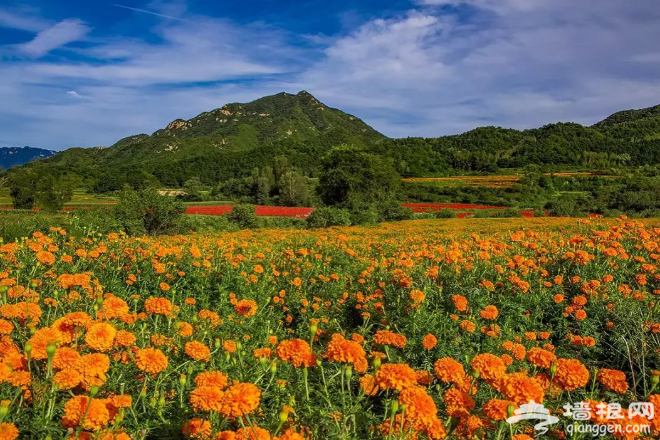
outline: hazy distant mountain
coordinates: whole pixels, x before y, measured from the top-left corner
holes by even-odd
[[[56,154],[58,152],[44,149],[25,146],[26,147],[0,147],[0,168],[7,169],[15,166],[22,165],[37,159],[41,159],[50,157]]]

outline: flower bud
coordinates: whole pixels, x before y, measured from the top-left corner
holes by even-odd
[[[90,396],[93,398],[98,394],[99,390],[99,386],[94,385],[94,386],[91,387],[90,392]]]
[[[513,416],[514,412],[514,405],[512,404],[508,404],[507,409],[507,418],[509,418]]]
[[[315,336],[318,330],[318,328],[317,324],[313,323],[315,324],[311,324],[309,330],[310,336],[313,337]]]
[[[393,416],[397,413],[399,408],[399,404],[398,400],[392,400],[390,405],[391,411],[391,416]]]
[[[352,377],[353,373],[353,369],[351,365],[348,365],[346,368],[345,372],[346,378],[350,381]]]
[[[279,420],[281,424],[285,423],[288,419],[288,414],[286,411],[282,410],[279,414]]]
[[[215,338],[214,343],[214,347],[215,349],[219,349],[221,346],[221,340],[219,338]]]
[[[382,362],[380,358],[379,357],[375,357],[377,358],[374,358],[373,363],[374,369],[377,371],[381,365]]]
[[[179,383],[181,387],[185,386],[187,382],[187,378],[186,374],[181,374],[179,378]]]
[[[660,381],[660,376],[653,374],[650,379],[651,385],[654,387],[656,387]]]
[[[2,405],[4,406],[0,406],[0,420],[4,419],[7,415],[9,412],[9,406],[7,405]]]
[[[194,368],[192,364],[188,366],[187,371],[188,376],[191,376],[193,374],[194,370]]]
[[[272,362],[270,366],[270,371],[272,375],[276,375],[275,374],[277,370],[277,364],[276,362]]]
[[[54,355],[57,348],[56,344],[52,343],[49,343],[46,347],[46,351],[48,358],[48,359],[52,359],[52,358]]]
[[[557,371],[557,367],[556,362],[552,362],[550,368],[550,374],[553,379]]]

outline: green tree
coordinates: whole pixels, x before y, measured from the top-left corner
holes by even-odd
[[[125,231],[131,235],[139,235],[143,234],[154,235],[166,233],[172,230],[185,209],[183,204],[172,197],[165,195],[160,195],[156,189],[152,188],[136,191],[126,186],[120,195],[119,201],[115,208],[115,215]]]
[[[306,177],[295,171],[289,171],[283,175],[279,181],[279,204],[283,206],[302,206],[306,205],[309,199],[308,186]]]
[[[12,201],[12,205],[14,209],[30,209],[35,206],[37,199],[37,188],[38,176],[32,169],[25,169],[12,173],[8,179],[8,184]]]
[[[73,184],[66,178],[58,178],[49,175],[40,179],[37,184],[37,200],[42,207],[49,211],[54,211],[61,210],[65,203],[71,201],[73,194]]]
[[[386,159],[349,146],[341,146],[332,150],[324,160],[319,180],[318,191],[321,198],[325,204],[335,206],[350,207],[362,204],[371,204],[395,198],[400,185],[400,176],[390,162]]]

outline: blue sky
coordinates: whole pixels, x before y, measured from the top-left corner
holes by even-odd
[[[432,136],[460,133],[482,125],[527,128],[563,120],[591,124],[617,110],[660,104],[660,9],[656,0],[320,0],[306,1],[272,0],[82,1],[10,0],[0,4],[0,146],[28,145],[59,150],[76,146],[110,145],[125,136],[158,130],[175,118],[188,118],[231,102],[246,102],[268,94],[306,90],[328,105],[356,115],[389,137]]]

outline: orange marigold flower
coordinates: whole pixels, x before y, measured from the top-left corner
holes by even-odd
[[[508,405],[514,405],[514,410],[519,407],[513,402],[506,400],[495,399],[491,399],[483,405],[482,409],[486,416],[490,419],[496,421],[502,421],[508,419]]]
[[[107,407],[105,399],[89,399],[89,396],[81,395],[72,398],[67,401],[64,406],[64,416],[61,421],[63,426],[67,428],[75,428],[80,425],[85,429],[90,430],[97,431],[108,425],[110,418],[110,413]]]
[[[180,322],[178,323],[177,324],[177,331],[180,336],[184,337],[188,337],[192,336],[193,332],[193,328],[192,325],[186,322]]]
[[[295,367],[309,367],[316,364],[316,356],[311,352],[311,348],[307,342],[301,339],[284,340],[279,344],[276,350],[276,354],[280,360],[291,363]]]
[[[417,377],[414,370],[408,364],[400,364],[388,363],[381,366],[375,376],[375,383],[382,389],[394,389],[399,391],[417,384]]]
[[[621,394],[625,393],[628,389],[628,385],[625,373],[622,371],[611,369],[600,369],[597,374],[597,379],[607,390],[617,392],[615,393]]]
[[[446,410],[447,414],[453,417],[467,417],[472,409],[475,407],[475,402],[469,395],[455,388],[449,388],[442,397],[447,407]]]
[[[475,356],[470,363],[473,370],[479,373],[479,377],[485,380],[495,380],[503,377],[506,373],[506,367],[501,358],[489,353],[484,353]]]
[[[117,332],[116,328],[112,325],[108,323],[95,323],[88,330],[85,339],[85,341],[89,347],[96,351],[105,352],[111,350],[114,344],[114,340]]]
[[[463,365],[451,358],[446,357],[437,360],[434,365],[434,371],[438,379],[446,383],[453,383],[458,382],[464,379],[466,375]]]
[[[139,349],[135,355],[135,365],[141,370],[151,374],[158,374],[167,368],[168,364],[168,358],[161,350],[152,348],[148,348],[144,349]]]
[[[475,332],[476,326],[473,322],[467,320],[463,320],[460,324],[460,328],[465,331],[469,333]]]
[[[81,357],[79,353],[75,350],[66,346],[57,348],[53,357],[52,364],[53,368],[57,370],[61,370],[69,368],[75,368],[78,364]]]
[[[256,410],[259,405],[260,401],[261,392],[258,387],[251,383],[238,383],[228,388],[221,400],[221,405],[218,412],[228,418],[237,418],[251,413]]]
[[[0,440],[15,440],[19,435],[19,431],[13,423],[2,422],[4,423],[0,423]]]
[[[573,359],[565,359],[561,358],[557,360],[557,370],[555,375],[555,379],[566,391],[572,391],[586,386],[589,380],[590,374],[588,370],[579,360]]]
[[[531,363],[537,366],[542,368],[549,369],[553,362],[555,362],[557,358],[552,352],[543,349],[541,348],[535,347],[530,349],[527,353],[527,360]]]
[[[222,346],[224,351],[228,353],[235,353],[237,349],[237,344],[233,341],[229,340],[225,340],[227,341],[224,341]]]
[[[480,313],[480,316],[484,319],[490,320],[494,320],[498,318],[499,312],[496,306],[492,305],[489,305],[483,309]]]
[[[45,327],[37,330],[29,340],[29,342],[32,346],[32,354],[31,352],[32,359],[38,360],[47,359],[47,354],[46,349],[48,345],[53,345],[55,346],[62,342],[62,336],[59,331],[48,327]]]
[[[269,359],[272,355],[272,351],[270,348],[266,347],[264,348],[254,349],[253,352],[253,356],[258,359],[264,357]]]
[[[185,344],[184,352],[191,358],[195,360],[199,360],[207,363],[210,359],[210,349],[204,344],[198,341],[190,341]]]
[[[36,253],[36,257],[38,261],[42,264],[49,265],[51,265],[55,263],[55,256],[51,253],[47,251],[40,251]]]
[[[543,402],[544,390],[540,382],[536,379],[532,377],[527,377],[524,372],[517,372],[519,373],[510,374],[505,377],[503,381],[503,385],[500,391],[504,394],[506,398],[514,402],[519,405],[526,403],[532,400],[537,403]]]
[[[247,318],[255,315],[257,311],[258,307],[256,302],[252,300],[248,299],[244,299],[237,301],[234,305],[234,309],[237,314],[243,317]]]
[[[115,346],[120,347],[129,347],[133,346],[136,340],[135,336],[132,332],[124,330],[119,330],[115,337]]]
[[[55,374],[53,378],[53,382],[57,384],[60,390],[66,390],[74,388],[78,386],[82,380],[82,376],[78,370],[72,369],[65,369]]]
[[[402,348],[406,346],[407,340],[405,336],[388,330],[378,330],[374,335],[373,339],[376,344],[383,345],[389,345],[393,346],[397,348]]]
[[[257,426],[249,426],[239,429],[236,433],[235,440],[271,440],[270,432],[266,430]]]
[[[365,372],[368,365],[366,358],[366,353],[360,344],[354,341],[347,340],[340,334],[333,334],[332,339],[327,347],[326,355],[328,360],[332,362],[351,363],[355,366],[358,372]]]
[[[220,371],[207,371],[203,372],[196,376],[195,381],[196,387],[213,387],[223,389],[227,386],[228,382],[228,376]]]
[[[437,417],[437,408],[433,399],[429,396],[424,388],[420,387],[410,387],[401,391],[399,395],[399,403],[402,405],[407,405],[405,415],[406,419],[411,422],[414,426],[423,427],[433,422]]]
[[[359,378],[359,382],[365,395],[372,396],[376,395],[379,390],[379,386],[377,385],[373,376],[369,374],[365,374]]]
[[[224,393],[221,389],[211,386],[199,386],[190,392],[189,401],[195,411],[219,411]]]
[[[128,304],[122,299],[113,295],[110,295],[103,301],[101,309],[106,319],[120,318],[130,312]]]
[[[468,307],[468,302],[466,298],[464,296],[460,295],[455,295],[451,297],[452,304],[453,303],[455,308],[460,312],[466,312]]]
[[[212,426],[210,422],[199,418],[195,418],[185,422],[182,427],[182,433],[186,436],[195,439],[206,439],[210,438],[212,431]]]
[[[144,306],[147,313],[151,314],[170,315],[173,310],[173,306],[171,302],[167,298],[157,297],[149,297],[145,302]]]
[[[432,349],[436,346],[438,342],[436,337],[432,334],[428,334],[423,338],[422,343],[423,347],[427,350],[431,350]]]

